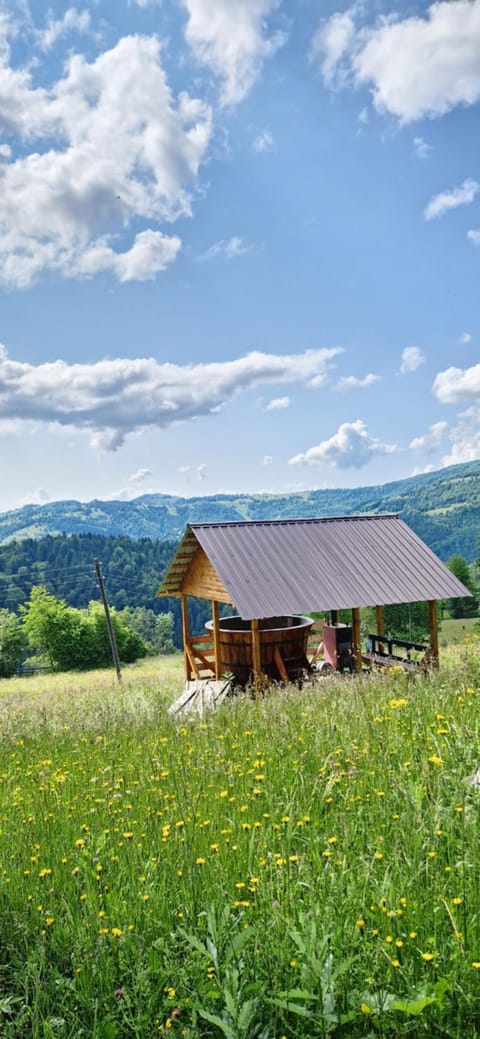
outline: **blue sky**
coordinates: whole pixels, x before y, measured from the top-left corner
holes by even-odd
[[[154,491],[190,495],[235,491],[282,491],[378,483],[480,457],[479,275],[480,271],[480,0],[402,4],[397,11],[377,0],[348,5],[327,0],[94,0],[76,3],[0,2],[0,509],[55,499],[129,498]]]

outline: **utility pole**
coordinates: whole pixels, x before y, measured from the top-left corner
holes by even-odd
[[[120,663],[115,636],[105,592],[105,587],[103,577],[101,572],[99,560],[95,558],[93,561],[102,602],[104,608],[107,627],[112,653],[113,660],[116,672],[118,682],[122,682]]]

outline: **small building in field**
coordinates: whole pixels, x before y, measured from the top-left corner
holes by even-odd
[[[285,682],[309,662],[305,641],[312,621],[302,615],[307,613],[329,611],[332,620],[326,631],[325,646],[332,641],[332,662],[341,651],[342,629],[338,616],[340,610],[351,610],[351,658],[354,671],[363,667],[360,626],[360,607],[376,607],[376,632],[370,635],[370,660],[394,659],[392,641],[384,633],[383,612],[384,605],[423,602],[429,603],[429,659],[434,665],[438,659],[436,600],[468,596],[470,592],[407,525],[395,514],[325,518],[190,524],[162,581],[158,595],[181,597],[186,679],[221,675],[233,668],[229,644],[237,642],[236,654],[246,677],[258,680],[264,672]],[[191,635],[188,621],[188,595],[203,598],[212,602],[211,634]],[[219,618],[219,604],[229,604],[238,612],[237,619]],[[410,657],[409,648],[425,648],[394,640]],[[271,634],[283,629],[284,637]]]

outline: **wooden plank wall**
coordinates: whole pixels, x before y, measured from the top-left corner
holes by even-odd
[[[232,603],[230,596],[223,585],[218,575],[203,549],[199,546],[182,582],[181,591],[183,595],[190,595],[225,603]]]

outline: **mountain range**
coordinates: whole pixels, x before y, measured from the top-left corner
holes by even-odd
[[[312,490],[289,494],[235,494],[185,498],[162,494],[149,494],[130,500],[92,501],[87,503],[71,500],[53,502],[41,505],[30,505],[0,514],[0,544],[27,538],[40,538],[51,535],[94,533],[103,535],[175,541],[180,538],[189,522],[239,521],[392,512],[397,513],[444,561],[457,552],[470,562],[477,557],[480,549],[480,461],[474,461],[382,485],[347,489]]]

